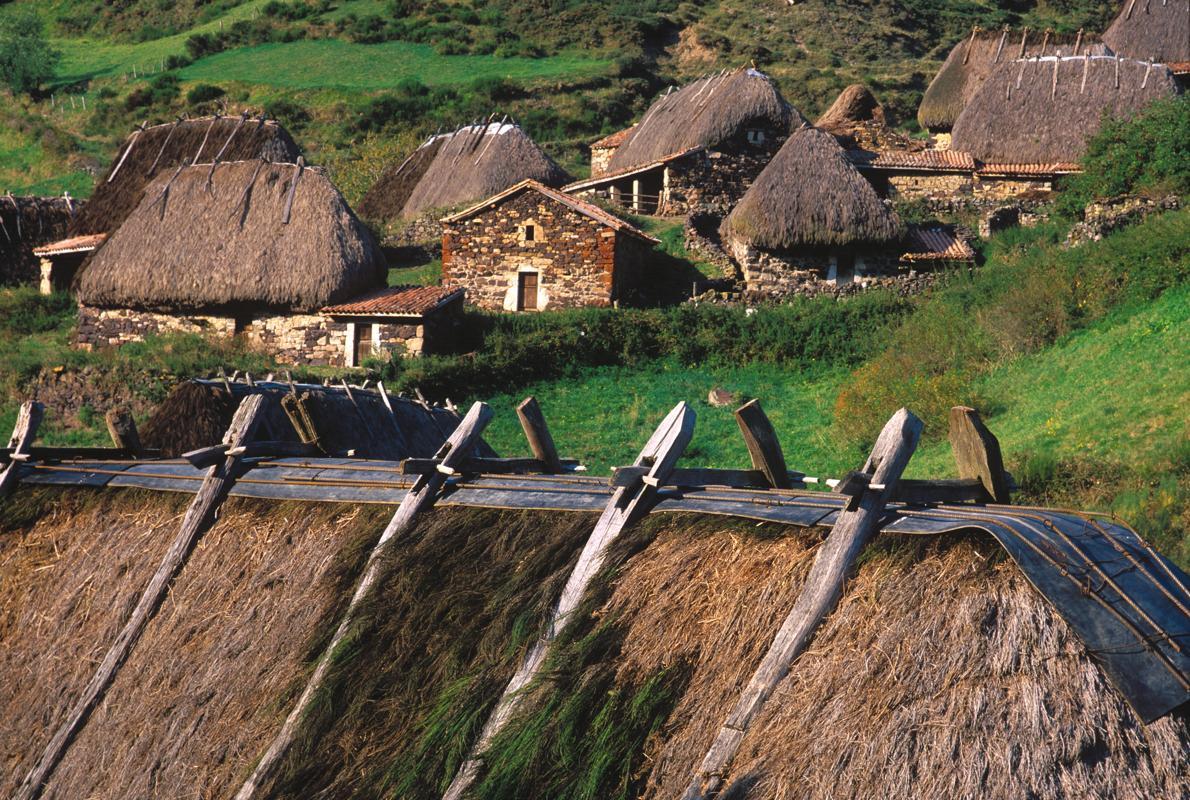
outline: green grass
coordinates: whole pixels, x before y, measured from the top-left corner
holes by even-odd
[[[641,229],[660,240],[659,250],[692,266],[706,278],[713,279],[725,277],[719,266],[701,258],[687,249],[685,241],[684,221],[667,218],[649,217],[637,217],[633,220]]]
[[[272,43],[227,51],[200,60],[180,71],[180,76],[187,80],[235,81],[296,89],[333,87],[351,90],[376,90],[392,88],[407,79],[416,79],[428,86],[456,86],[469,84],[480,78],[494,77],[525,81],[554,78],[572,78],[602,74],[610,68],[607,60],[577,55],[563,55],[538,59],[467,55],[445,56],[437,54],[430,45],[395,42],[371,45],[356,44],[335,40],[308,40],[285,43]]]
[[[407,267],[389,269],[387,282],[388,286],[414,285],[421,286],[428,286],[437,285],[442,279],[442,264],[440,259],[435,259],[425,264]]]

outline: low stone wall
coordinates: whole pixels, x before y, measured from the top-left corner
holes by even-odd
[[[1100,240],[1105,236],[1115,231],[1142,221],[1150,214],[1181,208],[1180,198],[1174,194],[1158,200],[1143,197],[1123,196],[1093,203],[1084,208],[1083,221],[1074,225],[1068,234],[1065,243],[1065,247],[1076,247],[1087,242]]]
[[[976,200],[991,201],[1002,201],[1016,198],[1033,193],[1048,193],[1054,190],[1054,180],[1050,178],[1005,178],[981,176],[977,175],[972,186],[972,194]]]
[[[891,288],[903,294],[917,293],[933,285],[937,278],[935,272],[922,272],[901,267],[896,256],[874,248],[856,249],[845,254],[854,257],[854,273],[849,277],[837,278],[834,274],[839,253],[826,249],[807,249],[801,252],[777,253],[757,250],[730,240],[726,242],[744,275],[744,297],[748,300],[778,299],[796,296],[848,296],[873,288]]]
[[[974,182],[971,174],[889,173],[887,177],[889,198],[907,200],[944,198],[949,199],[958,196],[968,196],[972,195]]]
[[[346,364],[347,328],[345,323],[335,321],[319,315],[295,315],[254,316],[241,332],[247,341],[287,363],[317,366],[342,366]]]
[[[188,333],[231,336],[235,331],[235,321],[232,317],[171,315],[131,309],[103,309],[86,306],[79,306],[79,319],[75,342],[79,349],[89,350],[143,340],[148,336],[170,333]]]

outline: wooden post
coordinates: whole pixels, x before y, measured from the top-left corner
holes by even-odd
[[[484,751],[514,713],[522,696],[521,692],[537,674],[545,660],[553,641],[565,629],[593,579],[603,568],[607,550],[625,527],[648,511],[658,486],[664,483],[692,438],[695,421],[694,411],[684,402],[676,405],[654,432],[636,459],[635,465],[649,468],[648,474],[628,486],[616,488],[585,546],[541,635],[524,658],[485,725],[467,760],[462,764],[442,800],[460,800],[474,781],[482,764]]]
[[[363,573],[334,636],[323,652],[303,692],[278,733],[249,777],[235,794],[236,800],[247,800],[256,796],[274,776],[284,756],[295,740],[299,729],[326,677],[334,653],[355,621],[362,604],[374,587],[382,581],[386,573],[387,557],[390,542],[412,529],[418,514],[434,503],[451,470],[460,466],[470,454],[481,433],[491,419],[493,412],[486,404],[477,401],[436,455],[444,469],[420,476],[406,495],[371,552]]]
[[[115,447],[125,451],[131,457],[136,458],[140,456],[142,448],[137,429],[131,413],[125,409],[111,409],[104,415],[108,431]]]
[[[748,729],[777,685],[787,674],[793,661],[807,648],[818,625],[835,607],[842,594],[844,582],[857,556],[877,532],[877,525],[906,465],[915,449],[923,426],[921,421],[906,409],[901,409],[886,423],[862,471],[872,476],[870,483],[885,486],[882,490],[865,491],[855,509],[841,511],[830,533],[816,555],[799,598],[782,625],[764,658],[722,727],[683,797],[687,800],[701,800],[717,793]]]
[[[542,412],[534,396],[528,396],[517,408],[518,417],[534,456],[544,464],[547,471],[551,473],[561,473],[563,469],[558,453]]]
[[[754,468],[762,471],[772,487],[783,489],[792,488],[781,446],[772,424],[761,407],[759,400],[753,399],[735,411],[736,420],[745,441]]]
[[[117,636],[97,670],[62,725],[54,734],[38,762],[25,779],[16,796],[20,800],[34,800],[40,793],[69,746],[109,687],[136,644],[148,623],[163,602],[171,584],[183,567],[199,538],[214,524],[217,511],[234,482],[241,457],[236,454],[209,468],[199,489],[187,511],[179,531],[140,598],[128,621]],[[250,442],[263,412],[264,398],[259,394],[247,398],[239,405],[223,441],[231,448],[239,448]]]
[[[974,408],[956,406],[951,409],[949,417],[949,437],[960,479],[978,479],[995,503],[1010,503],[1010,491],[998,440],[983,423],[979,414]]]
[[[5,497],[15,489],[19,482],[20,471],[25,457],[30,453],[33,442],[44,415],[44,405],[34,401],[27,401],[21,405],[8,446],[12,453],[9,465],[0,474],[0,498]]]
[[[400,428],[397,417],[389,396],[382,382],[378,380],[377,385],[378,392],[383,403],[388,411],[397,445],[404,456],[411,456],[413,453],[406,440]]]

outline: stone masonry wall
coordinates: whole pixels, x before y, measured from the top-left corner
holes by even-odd
[[[877,286],[916,286],[919,273],[900,270],[897,256],[885,248],[853,248],[847,251],[855,260],[853,274],[850,279],[832,277],[832,268],[841,251],[827,248],[808,248],[797,251],[778,253],[754,249],[738,241],[727,240],[726,245],[743,272],[746,296],[753,299],[804,296],[850,294]]]
[[[889,173],[887,177],[889,199],[951,198],[958,196],[971,196],[973,189],[973,177],[969,174]]]
[[[607,172],[611,159],[615,152],[615,148],[597,148],[593,147],[591,150],[591,169],[590,173],[591,177],[597,177]]]
[[[295,315],[255,316],[245,328],[243,334],[246,340],[287,363],[317,366],[341,366],[345,365],[346,343],[346,324],[318,315]]]
[[[215,316],[185,316],[155,313],[130,309],[103,309],[80,305],[75,344],[80,349],[88,350],[144,340],[148,336],[169,333],[189,333],[231,336],[235,330],[234,318]]]
[[[685,215],[697,210],[726,215],[743,196],[756,178],[780,148],[788,136],[784,133],[769,129],[764,131],[764,143],[754,144],[747,142],[745,133],[720,145],[715,150],[699,153],[669,163],[670,179],[667,199],[658,212],[661,216]]]
[[[1054,187],[1052,178],[1000,178],[976,176],[973,185],[973,193],[976,199],[986,201],[998,201],[1016,198],[1023,195],[1035,192],[1051,192]]]

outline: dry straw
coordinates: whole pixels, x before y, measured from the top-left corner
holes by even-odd
[[[1151,0],[1145,1],[1125,0],[1120,14],[1104,34],[1104,42],[1115,52],[1128,57],[1139,59],[1152,59],[1161,63],[1183,62],[1190,61],[1190,2],[1186,0]]]
[[[865,85],[853,84],[844,89],[829,108],[815,123],[815,127],[837,135],[847,133],[863,123],[885,124],[885,111],[877,99]]]

